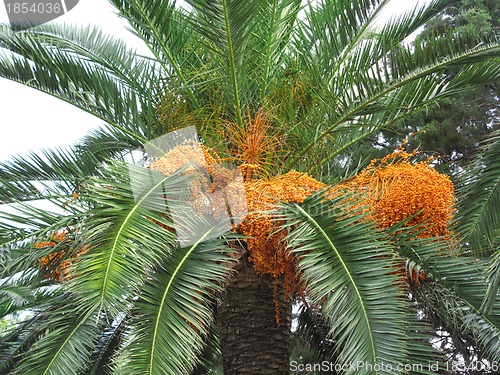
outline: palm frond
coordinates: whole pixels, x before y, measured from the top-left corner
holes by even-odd
[[[89,367],[82,372],[89,375],[98,375],[111,374],[113,367],[113,361],[125,339],[129,317],[128,315],[123,314],[114,320],[111,325],[106,327],[102,332],[98,343],[92,352],[91,357],[88,363]]]
[[[497,322],[493,322],[490,317],[480,314],[478,310],[467,301],[459,297],[455,289],[448,288],[439,282],[424,283],[416,292],[416,295],[419,300],[426,305],[426,313],[438,322],[441,322],[443,328],[456,335],[459,331],[461,337],[466,338],[484,353],[487,359],[493,362],[497,362],[500,358],[500,327]]]
[[[471,257],[465,257],[461,256],[456,258],[443,256],[439,259],[433,259],[429,264],[438,274],[442,283],[447,287],[454,290],[457,296],[464,300],[471,310],[478,315],[483,315],[496,329],[500,334],[500,295],[497,290],[496,296],[491,303],[491,307],[488,312],[482,313],[481,308],[488,287],[487,280],[487,275],[483,272],[488,266],[488,261],[475,259]],[[464,279],[464,275],[470,276]]]
[[[277,80],[280,75],[286,60],[288,58],[286,49],[289,44],[294,30],[294,26],[299,12],[301,8],[301,2],[297,0],[267,0],[261,2],[261,9],[259,13],[259,18],[250,38],[254,52],[255,56],[245,63],[252,66],[246,68],[260,82],[259,86],[260,100],[264,103],[268,95],[273,84],[276,84]]]
[[[87,153],[93,156],[97,161],[102,162],[111,159],[121,159],[134,150],[142,148],[143,144],[124,132],[111,126],[107,126],[91,131],[78,141],[74,148],[75,148],[79,158],[85,163],[88,161],[85,158]]]
[[[17,329],[2,333],[0,343],[0,373],[4,374],[11,373],[11,372],[19,362],[23,355],[29,348],[41,335],[41,327],[46,321],[46,316],[36,315],[35,316],[19,323],[18,324]]]
[[[44,30],[38,34],[34,29],[17,33],[11,32],[7,26],[2,26],[0,30],[0,46],[4,49],[0,57],[0,76],[26,85],[65,101],[101,119],[107,123],[121,130],[137,140],[146,141],[145,126],[144,120],[138,114],[154,104],[151,98],[154,88],[140,92],[148,96],[144,98],[135,90],[137,85],[144,88],[149,81],[142,77],[140,82],[122,83],[123,77],[114,77],[112,73],[95,62],[89,59],[88,55],[78,55],[82,51],[75,48],[59,48],[58,44],[62,43],[58,35],[48,37],[49,30]],[[84,35],[88,32],[84,29],[61,30],[61,34],[67,33],[71,36],[80,32]],[[154,69],[145,69],[140,73],[151,78],[155,73]],[[114,49],[120,51],[120,43]]]
[[[184,74],[194,68],[188,65],[193,62],[191,49],[196,51],[196,41],[190,35],[192,29],[185,10],[176,7],[176,1],[155,0],[151,1],[141,0],[113,0],[112,2],[119,11],[120,15],[127,19],[136,33],[146,44],[169,77],[179,80],[193,107],[199,107],[198,99],[189,82],[189,77]]]
[[[500,152],[500,131],[494,131],[482,147],[479,156],[469,170],[465,171],[459,179],[460,184],[457,190],[458,200],[457,204],[458,210],[455,220],[456,229],[461,235],[461,240],[464,245],[469,243],[474,254],[480,254],[485,249],[491,249],[500,233],[500,222],[499,218],[500,206],[500,162],[498,156]]]
[[[99,162],[102,161],[95,158],[93,153],[90,153],[88,149],[81,148],[77,150],[65,150],[56,148],[52,150],[45,149],[39,154],[31,152],[27,157],[17,156],[12,157],[9,161],[3,162],[0,166],[0,177],[7,182],[23,182],[32,180],[49,181],[73,181],[80,178],[93,175]]]
[[[435,334],[434,328],[427,316],[422,316],[423,306],[416,301],[411,300],[408,307],[408,311],[407,324],[405,328],[406,340],[406,349],[408,353],[409,359],[408,363],[413,365],[412,371],[408,373],[426,374],[430,375],[434,374],[438,371],[444,372],[446,368],[444,355],[433,344],[432,339]],[[430,368],[431,363],[435,368]]]
[[[394,17],[383,25],[378,27],[374,27],[371,31],[381,36],[382,38],[381,42],[390,48],[399,46],[405,39],[427,23],[430,20],[455,2],[457,0],[431,0],[431,1],[421,4],[404,12],[404,13]]]
[[[221,72],[226,75],[229,83],[229,98],[231,105],[229,110],[234,112],[237,124],[243,127],[241,93],[240,85],[243,79],[242,68],[246,58],[245,54],[252,29],[258,19],[259,9],[263,2],[255,0],[219,0],[215,1],[197,0],[186,0],[195,9],[192,19],[192,26],[208,42],[208,46],[215,54],[220,55],[218,61],[222,62]]]
[[[218,239],[203,241],[204,237],[208,238],[211,228],[197,243],[185,248],[177,249],[156,272],[152,273],[143,288],[144,292],[137,304],[138,310],[134,316],[135,337],[125,350],[125,355],[130,359],[126,366],[135,374],[188,374],[196,362],[196,358],[202,348],[204,337],[208,333],[209,325],[213,318],[212,313],[211,301],[215,292],[220,290],[228,275],[227,262],[231,259],[226,254],[232,251],[225,240]]]
[[[207,335],[204,340],[203,347],[197,359],[197,363],[190,375],[204,375],[216,371],[215,369],[222,366],[221,355],[221,351],[218,333],[217,328],[214,323],[210,325]]]
[[[157,172],[144,168],[116,162],[108,165],[101,178],[97,177],[87,182],[86,192],[82,199],[87,200],[92,207],[93,214],[87,217],[83,224],[84,231],[78,245],[87,247],[90,251],[82,256],[75,271],[77,275],[71,282],[70,289],[84,300],[83,306],[97,306],[113,316],[129,311],[128,299],[133,297],[150,272],[156,266],[176,248],[175,234],[169,228],[174,228],[171,220],[166,216],[168,207],[163,194],[175,194],[183,177],[178,175],[167,177]]]
[[[98,66],[119,82],[138,92],[150,76],[145,73],[155,69],[155,63],[150,59],[139,55],[124,41],[106,34],[102,31],[95,27],[78,27],[71,25],[63,25],[48,23],[37,26],[34,30],[27,32],[32,42],[39,42],[49,48],[56,48],[92,62],[94,65]],[[23,54],[25,46],[8,43],[11,47],[13,52]]]
[[[34,251],[34,246],[37,241],[46,241],[50,236],[60,230],[77,227],[77,223],[82,214],[82,208],[76,205],[72,205],[64,195],[57,194],[53,196],[44,197],[44,201],[24,202],[19,202],[4,206],[4,211],[0,213],[0,245],[4,246],[4,256],[0,259],[2,267],[0,273],[3,277],[30,268],[29,263],[38,258]],[[20,261],[26,268],[16,262]],[[22,267],[17,270],[17,266]]]
[[[314,302],[322,305],[324,316],[330,326],[330,333],[340,353],[339,362],[344,363],[356,363],[360,361],[374,365],[382,363],[397,365],[405,362],[403,324],[405,318],[401,294],[397,287],[393,269],[391,248],[370,224],[363,222],[363,214],[356,212],[345,197],[326,199],[325,194],[317,194],[304,201],[303,205],[287,204],[282,206],[283,213],[276,218],[285,221],[283,228],[293,228],[287,238],[290,247],[298,260],[298,267],[308,294]]]
[[[4,204],[33,201],[44,199],[67,199],[80,189],[86,177],[96,173],[96,168],[100,161],[88,150],[81,148],[77,152],[66,150],[43,150],[40,154],[30,153],[27,157],[15,156],[10,160],[0,164],[0,185],[2,189],[0,193],[0,203]]]
[[[70,269],[71,278],[63,283],[71,295],[72,304],[66,303],[49,312],[51,327],[41,327],[35,343],[22,353],[22,359],[13,370],[22,373],[33,367],[38,373],[62,373],[81,368],[98,349],[105,350],[98,345],[101,334],[100,325],[95,323],[102,319],[113,320],[131,310],[130,301],[139,295],[144,304],[136,313],[144,318],[151,313],[155,319],[140,319],[134,323],[143,330],[153,330],[154,336],[148,338],[150,360],[143,369],[169,368],[175,374],[192,367],[211,318],[211,309],[207,302],[216,290],[220,290],[229,270],[228,265],[232,259],[224,255],[232,251],[225,240],[206,240],[220,235],[225,230],[188,216],[186,224],[195,232],[206,231],[191,247],[180,249],[177,244],[172,222],[168,215],[168,209],[175,210],[175,203],[170,199],[166,204],[165,195],[171,197],[180,196],[185,176],[177,174],[167,177],[151,170],[116,162],[109,162],[100,175],[87,181],[85,191],[79,198],[92,209],[93,214],[87,217],[70,242],[75,251],[88,249]],[[34,267],[36,255],[30,252],[20,256],[18,269]],[[47,215],[39,224],[39,230],[45,229],[44,220],[54,227],[60,215]],[[186,330],[185,340],[173,345],[174,338],[179,341],[178,329]],[[185,359],[174,365],[165,365],[165,358]],[[30,212],[34,222],[43,218],[42,212]],[[80,353],[69,361],[64,360],[71,349]],[[60,250],[57,245],[46,250],[51,253]],[[172,347],[165,349],[162,341],[167,340]],[[46,354],[49,347],[56,348],[56,353]],[[19,249],[30,244],[18,244]],[[170,354],[163,357],[164,349]]]
[[[459,255],[458,250],[453,248],[454,243],[450,239],[422,238],[417,237],[418,232],[410,228],[404,228],[394,227],[397,233],[390,236],[399,254],[406,262],[410,262],[414,270],[422,270],[430,279],[437,280],[447,288],[454,290],[457,295],[464,300],[481,315],[481,307],[488,288],[488,279],[491,275],[486,271],[488,267],[495,264],[493,259],[484,258],[480,259],[471,256]],[[500,308],[500,296],[496,295],[489,313],[485,314],[495,325],[499,325],[498,312]]]
[[[5,317],[13,312],[13,308],[17,309],[21,308],[29,303],[33,298],[32,294],[33,290],[25,286],[19,285],[14,285],[7,283],[3,282],[0,286],[0,317]]]
[[[412,228],[393,228],[398,233],[390,237],[400,254],[406,261],[411,263],[410,274],[418,274],[422,270],[428,279],[424,280],[413,286],[412,290],[416,297],[417,301],[425,305],[425,310],[428,315],[442,324],[444,329],[455,335],[459,332],[464,334],[467,339],[488,354],[490,360],[497,360],[499,355],[498,344],[500,337],[500,297],[498,290],[490,291],[490,299],[487,310],[483,304],[488,288],[488,273],[484,273],[490,263],[485,259],[478,259],[467,256],[457,256],[450,252],[450,242],[444,239],[418,238]]]
[[[460,91],[477,81],[484,82],[494,79],[500,75],[500,65],[493,58],[498,56],[500,49],[497,40],[484,41],[471,37],[428,39],[414,47],[396,46],[392,48],[375,35],[368,33],[360,38],[356,45],[348,47],[350,55],[347,60],[335,59],[327,55],[328,71],[333,72],[330,79],[325,79],[324,73],[318,73],[318,108],[314,115],[318,121],[314,122],[318,128],[316,137],[302,148],[287,164],[292,167],[320,141],[324,139],[334,131],[346,126],[351,130],[355,126],[373,126],[379,128],[388,124],[394,117],[405,116],[421,109],[423,105],[429,105],[446,96]],[[466,64],[457,74],[451,77],[446,75],[446,69],[461,64]],[[314,61],[312,56],[308,61]]]
[[[491,261],[489,265],[485,270],[485,274],[488,286],[485,295],[483,303],[481,307],[481,311],[486,314],[492,314],[492,311],[496,303],[497,299],[500,299],[498,295],[500,288],[500,251],[496,251],[496,253],[492,256]]]
[[[324,360],[334,361],[336,357],[334,349],[334,338],[330,337],[329,326],[325,320],[320,306],[314,306],[307,298],[301,301],[297,316],[297,327],[293,334],[297,339],[298,344],[305,349],[309,349],[310,353],[314,356],[314,360],[307,362],[320,362]]]
[[[309,58],[310,57],[321,65],[317,67],[326,73],[327,67],[326,58],[322,59],[328,54],[332,57],[339,57],[347,45],[358,38],[366,29],[366,21],[383,8],[385,1],[369,0],[352,3],[343,0],[338,2],[329,0],[324,0],[316,2],[308,1],[304,18],[298,25],[297,39],[294,41],[302,46],[297,51],[304,51],[307,55],[302,56],[303,59],[312,62]],[[332,42],[327,48],[327,41]],[[319,63],[323,61],[324,64]]]
[[[39,328],[40,335],[36,340],[22,356],[22,358],[11,373],[16,374],[53,374],[74,373],[75,369],[83,367],[87,360],[98,336],[98,331],[95,323],[98,316],[95,310],[85,311],[78,311],[78,307],[65,297],[57,309],[49,312],[50,319],[45,320]]]

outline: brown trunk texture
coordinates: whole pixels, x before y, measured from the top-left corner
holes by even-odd
[[[284,375],[290,373],[291,327],[292,303],[290,299],[285,297],[283,283],[279,283],[276,291],[276,280],[268,276],[256,274],[251,264],[247,264],[246,268],[242,268],[231,280],[223,296],[218,311],[218,318],[224,375]],[[280,325],[277,324],[275,298],[277,298],[280,312]]]

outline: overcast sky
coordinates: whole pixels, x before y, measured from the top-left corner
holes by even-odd
[[[75,142],[90,130],[99,126],[102,121],[70,105],[52,97],[17,83],[0,78],[0,162],[15,154],[25,155],[29,150],[39,150],[44,147],[65,146]],[[97,25],[107,32],[124,38],[133,46],[140,46],[140,41],[125,29],[126,22],[117,17],[111,4],[106,0],[80,0],[74,9],[52,22],[86,25]],[[416,5],[417,1],[410,1],[392,0],[390,12],[397,12]],[[0,23],[8,22],[7,13],[2,1],[0,1]]]
[[[91,129],[100,125],[102,121],[62,101],[15,82],[0,78],[0,161],[7,159],[14,154],[25,154],[30,150],[38,150],[43,147],[64,146],[75,142]],[[64,22],[73,24],[98,25],[107,32],[119,35],[129,34],[124,27],[125,23],[113,13],[114,9],[107,0],[80,0],[74,9],[53,22]],[[7,13],[0,0],[0,22],[8,22]]]

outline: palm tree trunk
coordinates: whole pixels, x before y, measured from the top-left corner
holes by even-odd
[[[289,361],[291,345],[291,326],[292,304],[291,299],[285,295],[282,282],[275,288],[276,280],[269,276],[256,274],[251,264],[245,264],[235,275],[231,280],[218,309],[218,318],[224,374],[229,375],[244,375],[248,374],[271,375],[284,375],[290,373]],[[275,297],[278,302],[279,309],[280,325],[277,325]]]

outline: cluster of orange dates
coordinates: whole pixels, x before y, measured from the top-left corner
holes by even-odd
[[[355,177],[329,190],[332,196],[349,192],[355,193],[353,209],[366,210],[368,220],[373,221],[379,228],[388,228],[407,219],[406,226],[412,226],[419,230],[419,237],[440,237],[445,238],[450,236],[449,224],[452,217],[454,200],[454,187],[449,177],[439,173],[431,165],[431,160],[420,162],[411,162],[414,155],[399,150],[379,160],[374,160]],[[276,231],[276,224],[269,216],[262,212],[278,201],[301,203],[310,195],[325,185],[304,173],[292,172],[266,180],[253,180],[246,182],[247,202],[250,214],[239,228],[243,234],[250,237],[247,241],[254,267],[258,273],[269,274],[275,277],[284,276],[287,289],[292,290],[296,287],[296,274],[294,262],[284,243],[281,241],[284,234]],[[403,263],[399,272],[404,279],[415,284],[427,278],[423,272],[407,275]]]
[[[420,237],[446,236],[450,235],[448,227],[453,211],[454,197],[453,185],[448,177],[437,172],[431,165],[430,160],[422,162],[411,162],[413,154],[408,154],[400,149],[380,160],[375,160],[355,177],[330,190],[333,195],[348,191],[359,193],[355,195],[358,207],[367,207],[369,220],[375,222],[378,227],[387,228],[405,219],[412,217],[406,225],[421,226]],[[282,240],[285,234],[276,230],[276,224],[265,211],[279,201],[301,203],[310,195],[324,187],[323,183],[304,173],[291,171],[285,174],[266,179],[248,179],[241,185],[228,186],[237,194],[245,196],[249,215],[234,229],[247,236],[246,243],[256,272],[271,275],[277,279],[284,276],[286,288],[291,292],[296,286],[296,277],[295,263]],[[197,173],[198,166],[205,166],[211,176],[208,186],[194,188],[212,192],[228,184],[234,177],[234,172],[224,167],[215,153],[211,153],[207,147],[193,141],[187,141],[175,147],[149,166],[168,176],[180,168],[187,166],[184,173]],[[65,254],[63,250],[40,259],[40,266],[48,275],[59,281],[70,278],[68,270],[72,259],[61,260]],[[49,241],[35,244],[38,249],[55,245],[66,238],[67,232],[62,231],[55,234]],[[407,276],[409,282],[417,282],[425,277],[425,274]],[[221,201],[216,206],[225,210],[227,206]],[[48,266],[61,261],[58,268]],[[76,256],[87,250],[83,249]]]
[[[284,279],[285,290],[288,294],[296,289],[297,276],[295,268],[295,262],[287,248],[286,243],[282,240],[285,234],[276,230],[278,223],[263,211],[272,209],[273,205],[281,201],[285,202],[302,203],[305,199],[318,190],[324,187],[323,183],[304,173],[291,171],[287,173],[265,180],[261,179],[246,181],[245,183],[248,211],[249,213],[244,221],[240,224],[238,228],[242,234],[248,237],[246,241],[250,255],[249,259],[253,262],[255,271],[261,274],[268,274],[278,279],[281,275]]]
[[[66,257],[66,251],[61,249],[62,250],[55,251],[39,259],[39,266],[45,278],[54,280],[57,282],[61,282],[65,280],[69,280],[71,278],[70,269],[71,265],[76,263],[81,255],[87,252],[87,247],[83,246],[82,248],[70,257]],[[35,244],[35,248],[39,250],[49,248],[53,248],[62,243],[71,241],[69,238],[69,232],[66,228],[53,234],[48,241],[40,241]]]
[[[418,236],[424,238],[438,237],[442,239],[450,239],[451,233],[449,229],[454,207],[454,187],[449,177],[440,173],[431,166],[432,158],[419,162],[411,162],[417,152],[409,154],[400,148],[396,151],[379,160],[374,160],[356,176],[341,186],[357,194],[356,197],[361,197],[355,206],[367,208],[368,219],[374,222],[379,228],[389,228],[407,219],[405,226],[412,226],[418,232]],[[402,260],[397,273],[401,281],[401,285],[410,284],[416,285],[428,277],[421,271],[408,271]]]
[[[453,185],[448,177],[437,172],[431,165],[430,160],[419,162],[412,162],[413,155],[400,149],[380,160],[375,160],[355,177],[330,190],[331,195],[352,190],[358,200],[354,206],[365,207],[368,212],[368,219],[376,223],[378,227],[387,228],[411,217],[405,225],[419,227],[421,237],[446,236],[450,235],[448,227],[453,211],[454,197]],[[323,183],[304,173],[293,171],[270,178],[250,179],[244,182],[248,211],[246,218],[236,229],[247,237],[246,242],[256,272],[271,275],[276,278],[284,276],[287,289],[294,289],[296,275],[294,262],[283,241],[284,234],[276,230],[276,223],[265,212],[279,201],[301,203],[310,195],[324,187]],[[166,174],[171,173],[181,165],[187,155],[191,158],[196,152],[200,163],[206,164],[212,171],[217,169],[219,158],[209,153],[205,146],[193,143],[178,146],[154,163],[151,167]],[[424,274],[408,276],[410,280],[425,279]],[[203,155],[198,151],[203,148]]]

